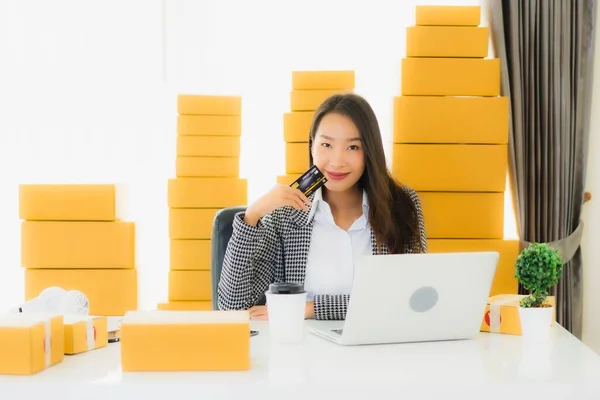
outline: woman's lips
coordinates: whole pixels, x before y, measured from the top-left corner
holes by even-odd
[[[351,173],[336,173],[328,171],[325,171],[328,177],[333,180],[341,180],[348,176]]]

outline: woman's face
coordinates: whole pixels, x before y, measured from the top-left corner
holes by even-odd
[[[328,181],[325,186],[328,190],[341,192],[350,189],[355,186],[363,174],[365,167],[364,152],[360,133],[349,117],[335,113],[329,113],[322,118],[315,135],[311,151],[314,163],[324,174]]]

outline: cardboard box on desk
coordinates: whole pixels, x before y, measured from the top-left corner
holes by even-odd
[[[170,302],[158,303],[157,308],[158,310],[171,311],[198,311],[213,310],[212,301],[168,301]]]
[[[31,375],[62,362],[64,358],[64,333],[63,316],[54,314],[30,313],[20,313],[16,314],[8,314],[0,316],[0,374],[23,375]]]
[[[108,343],[108,333],[107,318],[104,316],[78,316],[66,315],[64,318],[64,353],[70,355],[82,353],[106,346]]]
[[[521,335],[521,329],[519,311],[519,306],[520,300],[527,296],[523,295],[503,294],[501,295],[491,296],[488,301],[480,330],[483,332],[500,333],[506,334]],[[553,324],[556,320],[556,302],[554,296],[547,296],[547,303],[554,307],[552,319]]]
[[[121,365],[123,371],[209,371],[248,370],[250,366],[250,333],[249,313],[245,311],[135,311],[126,313],[121,325]]]

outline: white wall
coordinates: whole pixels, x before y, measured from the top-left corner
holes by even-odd
[[[595,25],[596,31],[595,40],[594,75],[591,110],[593,110],[590,123],[590,133],[589,152],[587,168],[586,190],[592,193],[592,200],[585,204],[582,218],[585,224],[582,240],[583,274],[582,282],[584,291],[583,310],[583,331],[582,340],[600,355],[600,247],[597,242],[600,235],[600,187],[599,183],[600,177],[600,163],[598,157],[600,146],[600,103],[600,10],[597,11]]]
[[[124,184],[128,189],[129,219],[137,223],[142,304],[147,306],[166,294],[166,270],[168,266],[166,193],[166,180],[173,174],[174,130],[175,96],[163,79],[163,3],[159,0],[112,0],[100,2],[83,2],[75,0],[36,1],[1,0],[0,8],[0,178],[0,311],[23,299],[23,272],[20,266],[20,230],[18,216],[18,183],[93,182],[115,182]]]
[[[356,91],[369,99],[378,115],[386,143],[391,139],[393,97],[400,94],[400,62],[405,52],[405,27],[414,23],[414,4],[479,4],[479,0],[375,1],[343,0],[284,2],[279,0],[235,1],[150,0],[108,1],[94,4],[73,0],[0,0],[0,175],[0,310],[23,299],[23,272],[19,266],[20,252],[17,188],[20,182],[115,182],[127,185],[129,213],[126,218],[137,223],[141,308],[152,308],[167,298],[168,250],[168,210],[166,200],[167,179],[174,176],[177,93],[235,94],[243,96],[242,176],[250,179],[249,198],[251,202],[274,183],[276,175],[283,174],[282,114],[288,110],[292,69],[352,69],[356,71]],[[507,218],[507,235],[513,238],[514,222]]]

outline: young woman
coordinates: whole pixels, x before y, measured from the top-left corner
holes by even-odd
[[[264,295],[270,283],[277,282],[303,283],[308,295],[305,318],[328,319],[344,319],[352,287],[354,264],[364,255],[398,253],[418,253],[428,251],[420,200],[414,190],[396,183],[387,170],[379,126],[375,114],[366,100],[354,93],[329,97],[315,113],[309,136],[310,164],[318,167],[329,181],[309,198],[297,189],[279,184],[234,218],[232,235],[225,256],[218,291],[218,306],[222,310],[249,309],[251,319],[268,319],[268,305],[264,305]]]

